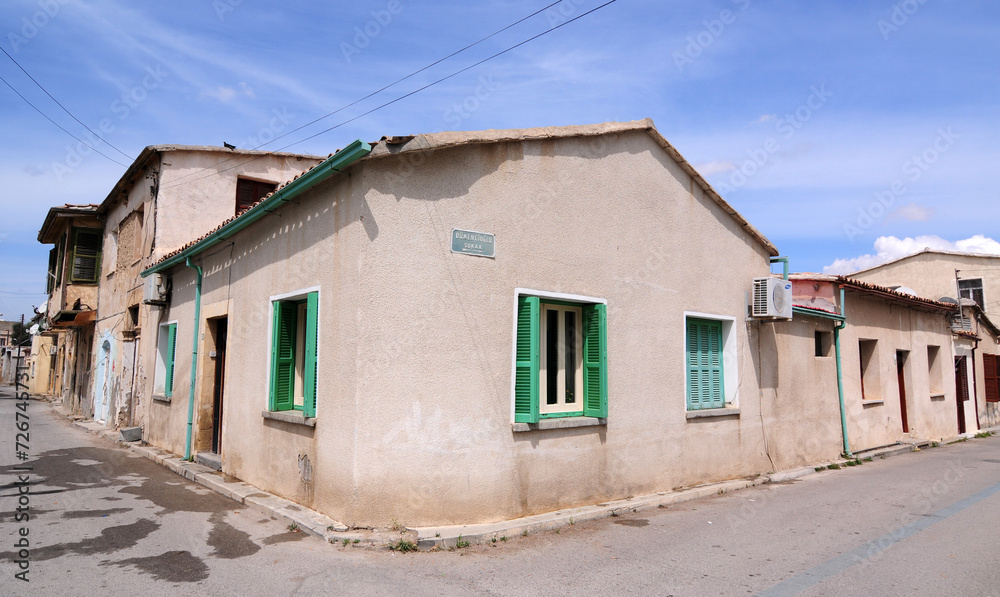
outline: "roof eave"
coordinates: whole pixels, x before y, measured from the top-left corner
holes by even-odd
[[[188,258],[196,255],[235,234],[292,199],[324,181],[334,174],[342,171],[371,152],[371,146],[363,141],[357,140],[291,181],[253,207],[209,234],[161,260],[140,273],[142,277],[161,272],[185,262]]]

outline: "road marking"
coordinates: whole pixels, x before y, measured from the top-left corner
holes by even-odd
[[[899,528],[818,565],[757,594],[757,597],[791,597],[849,568],[866,560],[911,536],[947,519],[971,506],[1000,492],[1000,483],[996,484],[929,515],[922,516],[919,520]]]

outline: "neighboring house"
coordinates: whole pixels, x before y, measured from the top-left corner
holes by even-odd
[[[778,404],[804,399],[824,405],[809,419],[803,421],[800,442],[828,442],[832,434],[842,434],[841,449],[853,453],[913,439],[942,440],[966,431],[959,424],[975,423],[975,410],[966,408],[965,397],[958,391],[952,367],[953,353],[951,319],[955,305],[906,294],[850,278],[815,274],[792,275],[794,320],[776,324],[781,379],[776,382],[780,394]],[[842,386],[838,388],[838,359]],[[839,413],[842,399],[843,419]]]
[[[889,287],[909,287],[918,295],[937,299],[945,297],[973,299],[986,313],[1000,314],[1000,256],[994,255],[941,251],[926,249],[917,253],[874,267],[848,274],[852,278]]]
[[[142,328],[155,330],[160,322],[150,318],[149,305],[143,303],[143,282],[138,272],[168,253],[211,230],[221,221],[241,211],[278,185],[320,162],[322,158],[289,153],[252,151],[200,146],[158,145],[146,147],[131,165],[97,209],[97,213],[104,222],[104,234],[99,245],[99,264],[95,274],[99,282],[98,308],[93,346],[93,385],[83,414],[114,427],[140,424],[150,394],[142,392],[155,355],[149,355],[149,368],[145,368],[140,339]]]
[[[66,413],[79,413],[89,393],[91,364],[90,351],[93,341],[96,315],[103,223],[97,214],[97,204],[80,205],[66,204],[49,210],[36,238],[40,243],[54,246],[49,253],[46,288],[49,297],[46,303],[45,335],[48,339],[45,349],[49,354],[41,354],[41,337],[37,336],[38,344],[33,340],[32,353],[36,361],[36,381],[33,391],[60,397]],[[39,378],[37,359],[47,358],[45,379]]]
[[[357,141],[239,216],[143,271],[144,276],[159,275],[173,287],[169,302],[153,314],[157,364],[145,391],[155,394],[145,420],[147,441],[176,453],[221,452],[221,471],[356,526],[383,525],[393,519],[416,525],[485,522],[721,480],[833,458],[841,451],[836,404],[814,398],[811,387],[798,388],[791,399],[773,390],[778,366],[774,325],[746,318],[752,278],[768,275],[777,249],[723,200],[647,120],[601,125],[388,137],[372,145]],[[810,432],[800,421],[804,413],[817,420],[833,420],[833,431],[823,444],[795,441]]]
[[[851,277],[943,300],[952,303],[954,370],[956,378],[966,380],[957,386],[959,392],[969,396],[959,428],[962,433],[975,431],[982,427],[1000,423],[999,397],[988,379],[996,379],[992,374],[1000,364],[993,331],[995,327],[989,318],[991,312],[995,317],[1000,311],[1000,256],[930,250],[926,250],[871,268],[853,273]],[[958,301],[963,305],[963,315],[959,314]]]
[[[55,367],[58,345],[59,332],[50,330],[33,335],[30,352],[27,362],[29,370],[29,378],[28,391],[33,394],[54,397],[58,395],[56,391],[55,384],[59,377]]]

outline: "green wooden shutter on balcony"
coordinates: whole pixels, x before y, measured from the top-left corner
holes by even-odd
[[[167,341],[164,388],[164,394],[167,398],[172,396],[174,369],[176,342],[176,323],[167,325]]]
[[[608,383],[607,374],[607,350],[606,305],[602,304],[585,305],[583,309],[584,327],[583,369],[584,383],[584,415],[591,417],[607,418]]]
[[[318,292],[310,292],[307,297],[306,323],[305,330],[306,335],[305,342],[304,369],[304,386],[303,415],[307,417],[315,417],[316,407],[317,379],[318,370],[317,353]]]
[[[539,330],[540,320],[540,301],[538,297],[519,297],[518,301],[515,366],[515,422],[537,423],[539,419],[539,394],[540,336]]]
[[[46,287],[47,288],[46,292],[50,295],[55,286],[56,271],[58,260],[58,247],[55,247],[49,251],[49,256],[48,273]]]
[[[103,234],[101,229],[79,228],[74,230],[73,255],[70,282],[93,283],[98,281],[100,270],[100,263],[102,239]]]
[[[297,308],[295,303],[276,301],[274,305],[272,336],[271,381],[270,396],[270,409],[274,411],[289,410],[293,409],[295,359],[294,355]]]
[[[688,373],[687,410],[695,410],[715,408],[723,408],[725,403],[722,344],[722,322],[690,318],[687,321],[687,365]]]

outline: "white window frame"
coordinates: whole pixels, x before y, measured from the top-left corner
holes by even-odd
[[[687,406],[687,399],[689,388],[689,382],[687,360],[687,347],[688,343],[687,332],[689,318],[717,321],[722,324],[723,359],[724,408],[739,408],[739,342],[737,321],[736,317],[693,311],[684,311],[682,322],[683,335],[681,364],[684,383],[684,390],[682,396],[682,407],[685,412],[710,412],[722,409],[705,409],[698,411],[688,411]]]
[[[271,365],[271,357],[270,352],[274,331],[273,326],[275,302],[306,300],[308,295],[313,292],[317,292],[317,303],[316,358],[319,363],[321,352],[322,322],[319,313],[319,307],[322,303],[322,297],[320,286],[311,286],[305,288],[276,295],[272,295],[268,299],[267,333],[266,364],[266,382],[263,389],[262,399],[264,411],[270,411]],[[298,339],[296,345],[296,369],[298,369],[298,362],[300,358],[304,358],[304,342],[301,356],[298,350]],[[319,417],[319,401],[317,396],[314,407],[316,411],[314,416]],[[317,393],[319,385],[318,380],[321,371],[317,371]],[[280,412],[303,412],[301,411],[276,411]],[[297,321],[297,326],[305,324]],[[298,398],[293,395],[293,403]]]
[[[179,330],[178,320],[174,319],[159,324],[157,337],[156,358],[154,372],[153,395],[165,396],[166,376],[166,358],[165,354],[168,342],[168,331],[170,325],[178,325]],[[175,340],[175,348],[174,371],[176,374],[176,337]]]
[[[588,304],[602,304],[607,305],[607,299],[575,294],[546,291],[519,287],[514,289],[514,296],[512,312],[512,325],[510,338],[512,339],[511,354],[510,410],[510,422],[515,424],[516,394],[517,345],[518,301],[521,296],[536,296],[543,300],[547,299],[575,303],[580,303],[581,307]],[[539,404],[539,412],[541,409],[541,404]]]

